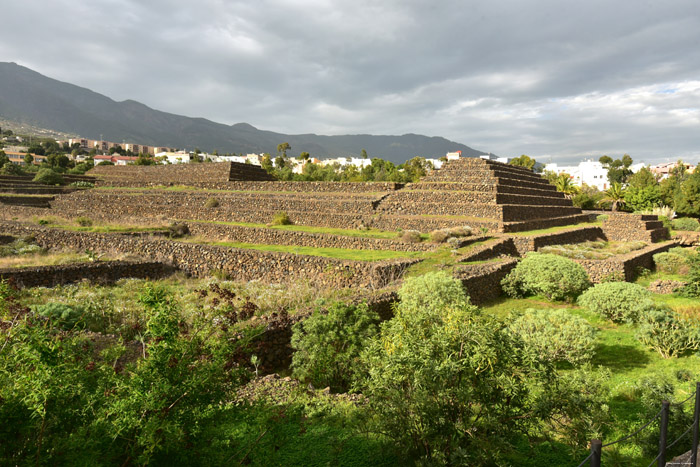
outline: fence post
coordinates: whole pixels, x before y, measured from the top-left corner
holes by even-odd
[[[664,400],[662,403],[662,407],[660,423],[659,453],[658,460],[658,467],[665,467],[666,463],[666,456],[667,434],[670,403],[671,402]]]
[[[691,467],[697,467],[697,454],[700,431],[700,382],[696,382],[695,401],[693,433],[693,442],[691,450]]]
[[[590,450],[591,454],[590,467],[601,467],[602,441],[598,439],[592,439],[591,441]]]

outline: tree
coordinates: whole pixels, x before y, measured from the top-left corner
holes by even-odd
[[[516,158],[511,159],[509,162],[510,165],[524,167],[532,170],[536,164],[536,160],[524,154]]]
[[[298,160],[307,162],[310,158],[310,154],[307,152],[301,152],[298,158]]]
[[[648,168],[645,167],[629,178],[629,184],[625,196],[625,203],[635,211],[644,211],[653,209],[661,204],[661,194],[659,185],[653,174]]]
[[[261,163],[261,167],[269,173],[271,174],[272,173],[274,169],[272,161],[270,154],[265,153],[263,156]]]
[[[277,149],[278,155],[279,155],[284,158],[288,157],[287,156],[287,151],[292,149],[288,142],[284,142],[279,144],[278,143]]]
[[[625,191],[620,183],[614,182],[609,189],[604,191],[604,195],[601,201],[602,203],[611,202],[611,211],[617,211],[618,207],[625,204]]]
[[[5,164],[10,162],[9,158],[7,157],[5,152],[1,150],[0,151],[0,168],[2,168]]]
[[[367,151],[364,149],[362,149],[361,152],[361,158],[363,159],[367,159],[368,157]]]
[[[25,164],[29,166],[33,164],[34,160],[34,158],[32,154],[31,153],[27,153],[24,157],[24,160]]]
[[[700,171],[696,171],[687,178],[681,185],[676,197],[675,210],[679,213],[694,216],[700,216]]]
[[[570,175],[565,173],[561,173],[556,179],[555,182],[555,186],[558,191],[564,193],[567,198],[570,199],[579,191],[579,188],[574,184]]]
[[[599,160],[608,170],[608,179],[611,184],[616,183],[624,184],[633,172],[629,168],[633,162],[632,158],[626,154],[622,157],[623,158],[614,160],[606,155],[602,156]]]

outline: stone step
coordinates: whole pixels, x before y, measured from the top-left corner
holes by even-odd
[[[554,188],[545,190],[541,189],[507,185],[481,184],[472,184],[453,182],[420,182],[406,186],[405,191],[435,192],[436,191],[462,191],[485,192],[492,192],[508,194],[515,194],[535,196],[543,196],[553,198],[565,198],[564,194],[555,190]]]
[[[503,232],[508,233],[520,232],[532,230],[536,230],[567,225],[574,225],[579,223],[586,222],[590,219],[587,213],[567,216],[555,217],[547,219],[538,219],[503,223]]]
[[[581,209],[573,206],[544,206],[522,205],[498,205],[502,212],[502,218],[503,222],[509,222],[551,218],[558,217],[562,217],[581,214]]]

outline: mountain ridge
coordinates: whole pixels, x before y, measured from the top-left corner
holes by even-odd
[[[279,143],[288,142],[294,154],[305,150],[315,157],[339,157],[358,156],[363,148],[372,157],[380,157],[397,162],[402,162],[415,156],[440,157],[451,151],[462,151],[463,156],[474,157],[486,153],[439,136],[427,136],[410,133],[402,135],[376,135],[364,134],[342,135],[320,135],[313,133],[291,135],[259,129],[248,123],[242,122],[229,125],[218,123],[202,117],[188,117],[157,110],[132,99],[117,101],[89,89],[53,79],[15,63],[0,62],[0,116],[19,123],[26,123],[91,139],[103,139],[109,141],[173,147],[235,153],[266,152],[274,154]]]

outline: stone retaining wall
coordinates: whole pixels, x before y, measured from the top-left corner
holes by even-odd
[[[518,263],[518,259],[504,259],[497,262],[480,264],[459,266],[455,273],[455,277],[459,279],[462,283],[473,304],[480,305],[496,299],[502,295],[501,281]]]
[[[413,252],[424,251],[430,251],[436,249],[439,245],[427,242],[415,243],[409,243],[394,239],[389,239],[347,236],[287,230],[248,227],[231,225],[190,222],[188,224],[191,234],[212,240],[221,241],[298,246],[368,250],[389,250]]]
[[[105,234],[65,231],[32,226],[25,226],[15,223],[5,222],[0,224],[0,232],[13,235],[32,235],[40,246],[47,248],[58,247],[107,253],[112,252],[137,255],[171,265],[194,276],[205,277],[217,272],[237,281],[259,280],[265,283],[278,283],[296,280],[308,280],[317,286],[330,287],[350,287],[381,288],[401,278],[406,269],[421,260],[407,259],[373,262],[342,260],[332,258],[212,246],[114,234]]]
[[[664,252],[679,244],[674,241],[669,241],[659,244],[653,244],[645,248],[604,260],[594,260],[576,259],[574,260],[585,268],[592,282],[597,283],[611,278],[616,276],[629,282],[633,281],[640,268],[653,269],[654,265],[653,260],[653,255],[659,253]]]
[[[158,262],[142,262],[111,261],[107,262],[99,262],[24,268],[0,269],[0,279],[11,280],[19,288],[42,287],[53,287],[59,285],[74,283],[86,280],[102,283],[112,283],[122,278],[160,279],[169,276],[174,272],[174,268]]]
[[[594,241],[606,238],[601,227],[582,227],[558,232],[528,236],[511,236],[512,239],[519,255],[522,256],[528,252],[535,251],[545,246],[567,244],[581,243],[587,241]]]

